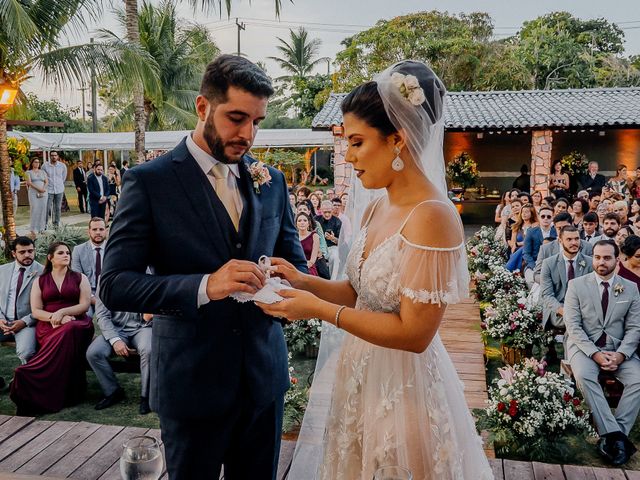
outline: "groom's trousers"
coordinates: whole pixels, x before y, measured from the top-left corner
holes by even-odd
[[[250,396],[245,388],[231,411],[219,412],[212,412],[210,417],[184,420],[160,416],[162,439],[165,446],[166,462],[170,480],[217,480],[224,464],[224,480],[275,480],[276,476],[280,448],[283,411],[283,396],[265,406],[257,407],[251,404]]]

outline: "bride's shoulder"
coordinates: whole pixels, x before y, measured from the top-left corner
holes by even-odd
[[[368,222],[375,208],[381,199],[379,197],[378,199],[372,200],[367,206],[364,211],[361,219],[361,223],[360,227],[363,228]]]
[[[463,243],[464,235],[459,216],[454,205],[447,200],[431,200],[417,205],[408,219],[401,233],[404,239],[413,245],[436,248],[454,248],[459,246]]]

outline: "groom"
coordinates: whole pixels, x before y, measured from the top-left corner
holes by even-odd
[[[271,182],[263,183],[247,168],[256,162],[246,154],[253,143],[259,122],[265,118],[268,98],[274,91],[266,74],[250,61],[237,56],[220,55],[207,67],[196,102],[198,120],[195,130],[171,152],[126,172],[122,193],[107,246],[101,280],[101,299],[110,310],[154,313],[150,397],[152,409],[159,414],[170,480],[217,479],[223,464],[226,480],[275,478],[279,452],[284,394],[289,386],[286,346],[280,322],[266,315],[251,302],[241,304],[227,297],[231,292],[255,292],[264,285],[265,277],[255,264],[261,255],[286,257],[304,272],[307,264],[293,222],[286,183],[282,173],[270,167]],[[144,274],[149,265],[155,275]]]

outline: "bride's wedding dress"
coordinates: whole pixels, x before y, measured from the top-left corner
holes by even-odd
[[[411,469],[414,480],[477,480],[494,479],[464,397],[463,387],[438,334],[423,353],[419,354],[376,346],[347,333],[337,357],[334,383],[323,442],[323,456],[317,477],[326,480],[371,480],[379,466],[399,465]],[[445,248],[413,244],[403,236],[402,231],[411,213],[400,230],[373,249],[367,258],[363,258],[369,218],[354,242],[347,260],[346,273],[358,296],[356,309],[379,312],[399,312],[401,295],[423,303],[456,303],[467,296],[469,279],[464,258],[464,243]],[[449,203],[432,200],[427,208],[455,208]],[[462,231],[453,238],[462,238]]]

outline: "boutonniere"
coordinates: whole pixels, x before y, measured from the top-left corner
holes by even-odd
[[[251,164],[247,166],[247,168],[251,177],[256,194],[260,194],[260,186],[265,184],[270,186],[271,176],[267,167],[263,162],[259,161]]]
[[[583,260],[581,260],[578,264],[581,268],[585,268],[586,266],[586,262]]]
[[[624,292],[624,288],[622,284],[619,283],[614,286],[614,297],[618,297],[620,294]]]
[[[413,106],[421,106],[426,100],[424,91],[421,87],[417,78],[412,75],[405,75],[395,71],[391,76],[391,81],[399,90],[401,95],[407,99]]]

